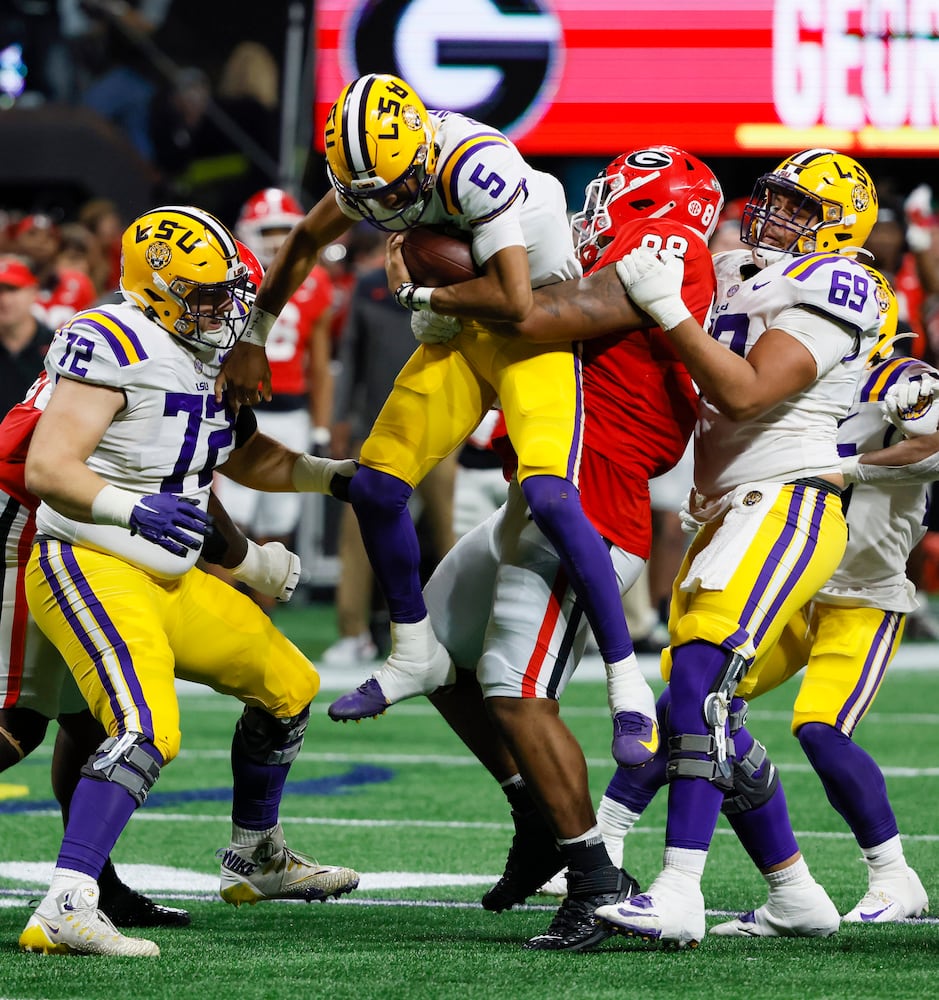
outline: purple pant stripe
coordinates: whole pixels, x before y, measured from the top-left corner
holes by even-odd
[[[583,376],[581,352],[579,344],[574,347],[572,354],[576,387],[574,424],[573,433],[567,468],[567,479],[578,486],[580,460],[582,445],[583,399]]]
[[[897,633],[903,616],[896,612],[884,612],[884,617],[875,635],[875,640],[866,657],[858,682],[839,713],[835,727],[850,737],[857,722],[869,708],[878,690],[884,674],[891,660]],[[853,723],[848,723],[849,717],[853,717]]]

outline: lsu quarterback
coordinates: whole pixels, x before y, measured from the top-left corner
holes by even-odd
[[[417,539],[406,501],[426,472],[466,440],[498,398],[519,460],[518,478],[534,521],[555,546],[590,623],[606,666],[618,757],[625,763],[642,763],[657,745],[653,692],[639,671],[607,546],[582,509],[578,486],[583,433],[582,365],[579,351],[569,341],[545,346],[497,335],[490,324],[523,320],[532,309],[533,288],[582,275],[570,238],[563,188],[555,177],[530,167],[510,140],[494,128],[452,112],[427,110],[411,86],[397,77],[369,74],[344,87],[325,122],[325,148],[332,191],[319,201],[290,233],[265,276],[244,337],[225,364],[217,389],[227,385],[236,402],[252,403],[271,390],[263,344],[278,312],[312,267],[321,248],[361,219],[393,234],[421,225],[447,223],[470,234],[480,277],[441,288],[415,286],[404,269],[388,273],[398,303],[413,312],[412,326],[421,343],[403,370],[361,450],[360,465],[348,488],[368,554],[389,606],[392,638],[391,656],[368,680],[330,705],[330,717],[343,721],[375,716],[397,701],[433,690],[453,680],[454,666],[432,629],[421,592]]]

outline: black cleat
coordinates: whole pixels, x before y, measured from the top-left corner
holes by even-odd
[[[522,947],[529,950],[550,950],[580,952],[592,949],[614,934],[612,928],[597,923],[594,912],[599,906],[621,902],[638,892],[639,884],[627,871],[610,866],[587,875],[577,872],[568,872],[568,894],[545,932],[530,939]]]
[[[160,905],[148,897],[128,887],[118,879],[114,882],[106,879],[100,883],[100,896],[98,907],[117,927],[185,927],[191,924],[191,916],[187,910]]]
[[[523,813],[513,810],[512,815],[516,830],[506,861],[504,873],[495,885],[481,899],[482,907],[493,912],[501,912],[522,903],[547,881],[563,869],[565,864],[554,835],[541,813],[536,810]]]

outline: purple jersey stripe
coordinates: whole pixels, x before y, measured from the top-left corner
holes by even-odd
[[[838,715],[836,722],[836,728],[850,737],[858,722],[868,710],[875,697],[894,652],[900,625],[904,616],[896,612],[884,612],[884,617],[875,634],[875,640],[867,655],[857,683]],[[848,726],[848,720],[851,716],[854,721]],[[867,694],[863,697],[866,688]]]
[[[524,192],[524,188],[521,182],[510,199],[501,206],[485,216],[477,217],[471,220],[471,225],[476,226],[485,224],[491,221],[510,209]]]
[[[839,260],[827,253],[825,254],[820,254],[815,257],[801,258],[786,268],[783,273],[784,276],[788,276],[800,281],[804,280],[818,268],[826,264],[843,263],[845,258]],[[798,272],[794,274],[791,272]]]
[[[889,388],[897,382],[904,371],[910,365],[906,364],[899,364],[888,375],[884,380],[882,371],[874,374],[864,384],[860,397],[861,402],[871,402],[872,394],[876,392],[875,399],[882,399]]]

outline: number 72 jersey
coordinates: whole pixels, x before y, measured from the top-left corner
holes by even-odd
[[[796,340],[815,358],[817,378],[810,386],[753,420],[736,424],[701,397],[696,445],[696,489],[712,498],[751,481],[788,482],[800,477],[838,472],[837,425],[852,403],[856,383],[879,333],[883,311],[889,305],[868,270],[854,259],[825,252],[787,258],[754,273],[750,251],[732,251],[715,257],[718,291],[710,334],[735,353],[745,358],[766,331],[778,327]]]
[[[215,350],[196,354],[129,303],[102,306],[80,313],[57,332],[46,358],[46,369],[53,381],[65,378],[122,391],[126,401],[85,463],[110,484],[144,495],[167,492],[196,499],[205,511],[215,468],[226,460],[234,447],[234,417],[229,409],[214,400],[214,380],[220,368],[220,355]],[[37,514],[37,531],[55,538],[115,554],[161,577],[177,577],[196,564],[198,551],[180,558],[122,527],[84,523],[67,518],[42,503]]]

